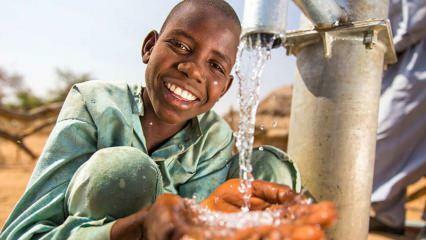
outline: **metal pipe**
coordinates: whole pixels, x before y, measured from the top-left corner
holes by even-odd
[[[280,41],[275,44],[276,48],[280,42],[284,42],[285,40],[286,23],[288,0],[246,0],[244,7],[244,14],[242,26],[242,38],[252,35],[257,35],[262,34],[276,37]],[[337,4],[334,0],[293,0],[296,4],[314,24],[317,29],[324,29],[336,26],[342,21],[347,21],[347,15],[343,8]]]
[[[367,239],[368,233],[369,213],[375,151],[378,107],[384,59],[386,48],[379,44],[369,45],[374,37],[374,32],[361,32],[341,36],[337,33],[303,47],[297,52],[297,65],[300,76],[295,83],[293,93],[288,151],[298,165],[302,176],[302,183],[318,200],[331,200],[337,203],[338,211],[338,221],[334,228],[329,232],[329,239],[344,240],[354,240]],[[388,0],[348,0],[350,19],[358,21],[374,18],[379,19],[387,19]],[[334,38],[330,45],[331,53],[328,57],[324,57],[324,43],[329,37]]]
[[[340,6],[333,0],[293,0],[294,2],[311,21],[317,29],[326,29],[335,26],[339,25],[339,23],[347,21],[347,14],[344,9]]]

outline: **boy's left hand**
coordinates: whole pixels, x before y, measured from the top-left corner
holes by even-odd
[[[252,195],[250,199],[250,210],[264,210],[274,204],[282,204],[293,200],[296,195],[288,186],[260,180],[254,180],[252,187]],[[238,189],[239,185],[239,179],[230,179],[218,187],[210,196],[200,203],[202,205],[214,211],[231,212],[240,212],[244,202],[243,200],[243,196]]]

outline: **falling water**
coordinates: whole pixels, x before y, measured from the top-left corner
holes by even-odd
[[[240,177],[240,182],[239,191],[243,194],[244,204],[242,208],[243,213],[249,211],[249,200],[251,196],[252,183],[253,179],[251,162],[256,110],[259,103],[259,99],[260,77],[265,63],[269,58],[272,47],[275,37],[264,39],[261,34],[255,34],[243,39],[240,44],[238,53],[238,57],[236,65],[236,73],[238,77],[238,94],[237,98],[239,103],[239,129],[237,135],[237,147],[239,151]]]

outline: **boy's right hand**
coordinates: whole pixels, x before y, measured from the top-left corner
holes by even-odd
[[[151,206],[143,209],[132,215],[117,220],[112,227],[111,232],[111,240],[137,240],[148,239],[153,240],[176,239],[181,239],[183,236],[188,235],[196,237],[202,234],[201,228],[193,226],[191,219],[193,218],[192,214],[185,205],[183,198],[173,194],[161,194]]]

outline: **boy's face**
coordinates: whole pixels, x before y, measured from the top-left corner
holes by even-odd
[[[167,23],[159,37],[156,32],[151,32],[145,40],[142,51],[144,63],[147,63],[146,76],[146,91],[156,114],[161,120],[171,124],[181,123],[211,109],[220,98],[228,90],[233,78],[230,74],[235,61],[239,38],[240,30],[234,22],[221,14],[190,3],[186,8],[178,11]]]

